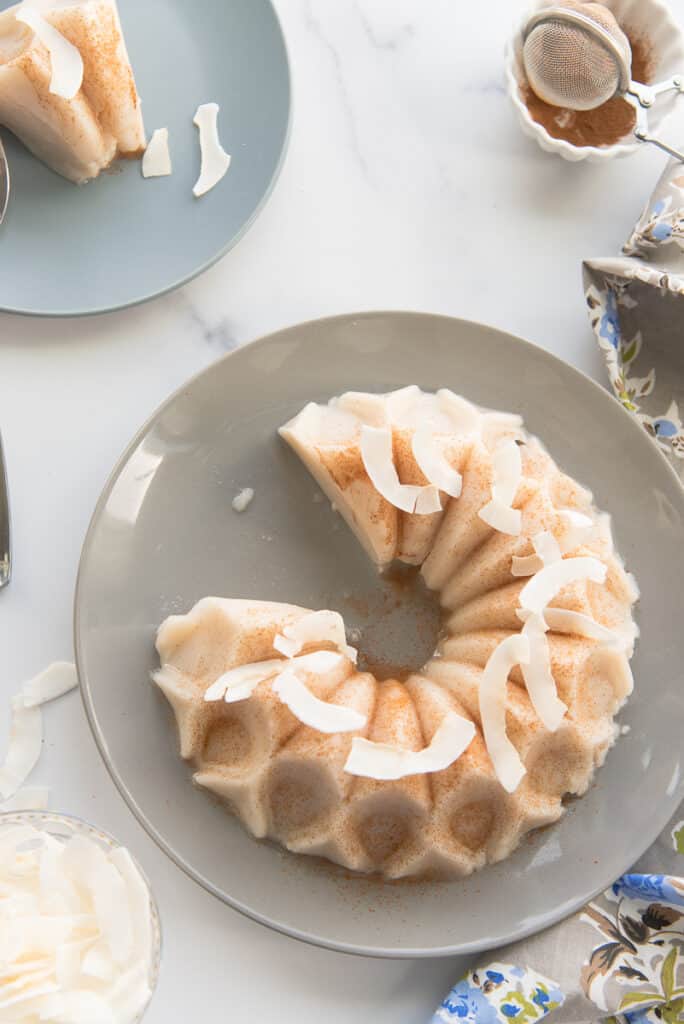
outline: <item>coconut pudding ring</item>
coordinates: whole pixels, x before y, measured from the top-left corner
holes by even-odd
[[[419,670],[384,678],[365,668],[339,613],[257,601],[205,598],[188,613],[164,621],[156,641],[162,667],[153,676],[176,713],[181,756],[192,763],[195,782],[220,796],[255,836],[272,838],[293,851],[321,856],[353,870],[392,879],[410,876],[458,877],[509,855],[527,832],[559,820],[565,796],[584,794],[619,732],[613,718],[633,689],[629,664],[637,633],[632,613],[638,590],[614,549],[609,516],[595,509],[590,493],[558,468],[539,440],[527,434],[518,416],[482,410],[447,390],[427,395],[414,386],[385,395],[348,393],[323,405],[310,404],[280,430],[381,572],[397,562],[413,566],[441,604],[442,627],[436,651]]]

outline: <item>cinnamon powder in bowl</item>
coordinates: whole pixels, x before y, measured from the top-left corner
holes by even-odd
[[[577,147],[592,146],[609,146],[618,143],[634,130],[636,123],[636,113],[634,107],[623,98],[616,97],[591,110],[576,111],[551,105],[539,98],[525,81],[520,87],[522,97],[533,120],[542,126],[552,137],[564,140]],[[643,84],[650,84],[654,79],[655,63],[652,44],[644,38],[634,38],[626,31],[632,52],[632,79]]]
[[[594,110],[578,112],[551,106],[538,99],[531,91],[526,78],[523,59],[524,31],[532,14],[557,4],[559,0],[529,0],[531,7],[521,20],[506,49],[505,72],[507,91],[524,133],[534,139],[543,150],[554,153],[569,161],[601,162],[640,151],[643,145],[634,135],[636,116],[634,110],[620,96]],[[629,39],[633,52],[632,78],[647,84],[668,79],[684,71],[684,33],[674,18],[665,0],[603,0],[603,5],[610,11]],[[666,123],[674,110],[684,102],[683,98],[673,91],[661,95],[648,113],[649,128],[652,134],[667,138]],[[571,5],[574,0],[563,0]]]

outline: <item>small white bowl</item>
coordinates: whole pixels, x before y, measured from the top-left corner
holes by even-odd
[[[58,839],[67,840],[74,836],[81,835],[96,843],[106,852],[110,852],[121,845],[110,835],[78,818],[49,811],[19,811],[0,813],[0,835],[4,829],[20,825],[29,825]],[[140,875],[148,889],[152,930],[152,948],[149,980],[150,996],[147,1004],[138,1014],[135,1024],[140,1024],[148,1009],[158,983],[161,960],[162,943],[160,918],[157,906],[149,881],[138,862],[128,851]]]
[[[525,80],[522,58],[523,31],[531,14],[554,5],[563,0],[536,0],[506,47],[505,70],[507,89],[525,134],[535,139],[544,151],[555,153],[572,162],[584,160],[599,162],[633,153],[643,144],[630,134],[621,142],[607,146],[576,146],[564,140],[555,138],[540,124],[533,120],[521,95],[520,87]],[[612,11],[621,26],[634,37],[643,36],[651,42],[655,59],[654,82],[664,80],[676,74],[684,74],[684,35],[663,0],[604,0],[604,4]],[[678,99],[678,94],[674,92],[660,96],[649,113],[649,131],[663,138],[662,131]],[[684,104],[684,97],[678,100]]]

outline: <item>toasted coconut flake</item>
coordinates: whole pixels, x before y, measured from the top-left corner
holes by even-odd
[[[356,664],[358,654],[357,650],[347,644],[344,622],[340,614],[331,610],[319,610],[306,615],[295,622],[283,628],[283,632],[275,637],[273,645],[275,650],[289,658],[296,656],[305,646],[330,644]]]
[[[201,171],[200,176],[193,189],[193,194],[199,198],[215,187],[225,175],[229,168],[231,162],[231,158],[222,147],[218,136],[217,119],[219,111],[219,105],[214,102],[200,105],[197,110],[194,119],[194,124],[198,127],[201,153]]]
[[[393,460],[392,435],[390,429],[373,427],[364,424],[361,429],[361,454],[364,467],[374,487],[390,504],[404,512],[413,513],[417,511],[417,503],[420,497],[424,496],[420,514],[430,514],[425,510],[426,504],[431,512],[441,509],[438,490],[433,486],[421,487],[414,485],[405,485],[400,483]]]
[[[152,948],[152,927],[150,899],[147,885],[128,850],[122,847],[117,847],[110,855],[110,860],[123,879],[128,893],[128,899],[132,920],[135,952],[140,961],[149,967]]]
[[[521,666],[522,673],[529,696],[534,709],[544,726],[551,732],[556,732],[567,712],[567,706],[558,698],[556,684],[551,671],[550,653],[546,637],[547,625],[543,616],[533,614],[529,616],[522,629],[522,634],[529,640],[530,654],[529,663]]]
[[[473,723],[454,712],[448,712],[435,733],[430,744],[421,751],[410,751],[390,744],[373,742],[361,737],[354,737],[349,755],[344,767],[345,771],[352,775],[382,780],[397,780],[407,776],[441,771],[448,767],[460,757],[471,743],[476,731]]]
[[[248,699],[260,683],[273,677],[287,665],[291,665],[301,671],[316,673],[327,672],[338,665],[342,655],[336,652],[326,651],[316,651],[286,660],[280,659],[271,659],[260,662],[246,664],[230,670],[214,682],[205,692],[204,700],[209,702],[223,699],[228,704]]]
[[[589,616],[579,612],[560,608],[552,608],[546,607],[544,611],[544,618],[549,629],[559,633],[570,634],[596,640],[604,645],[624,649],[633,645],[637,632],[636,623],[631,623],[630,628],[622,632],[612,631]]]
[[[83,951],[83,942],[67,942],[58,947],[55,954],[55,972],[58,984],[62,990],[74,988],[78,985],[81,968],[81,962]]]
[[[565,586],[578,581],[588,580],[598,583],[604,583],[607,575],[606,566],[596,558],[592,557],[568,558],[545,567],[533,576],[520,593],[520,609],[517,615],[524,621],[530,613],[543,614],[545,608]]]
[[[477,434],[480,430],[482,422],[482,414],[472,403],[448,389],[439,389],[436,394],[440,410],[451,419],[455,433],[463,434]]]
[[[92,900],[99,929],[116,963],[122,965],[127,963],[133,952],[133,925],[126,886],[122,877],[107,855],[94,841],[82,836],[74,836],[67,842],[64,852],[64,861],[72,879],[88,891]]]
[[[526,666],[530,660],[530,646],[528,638],[520,634],[513,634],[499,643],[490,656],[483,672],[479,693],[479,710],[485,742],[497,777],[506,791],[510,793],[515,791],[526,771],[516,749],[508,738],[506,730],[506,710],[507,682],[510,671],[517,665]]]
[[[546,566],[562,559],[562,552],[554,536],[550,532],[544,531],[537,534],[532,540],[535,554],[523,557],[513,556],[511,570],[512,576],[521,577],[534,575]]]
[[[168,142],[168,127],[155,129],[143,155],[141,167],[142,175],[146,178],[172,175],[172,166]]]
[[[516,495],[522,474],[522,463],[519,446],[513,439],[501,441],[492,456],[492,498],[478,513],[479,517],[494,529],[500,532],[515,536],[520,535],[522,519],[520,511],[511,507]]]
[[[494,498],[506,505],[512,505],[522,476],[522,463],[519,445],[513,440],[505,440],[498,445],[492,457],[494,479],[492,487],[492,494]]]
[[[514,577],[527,577],[535,574],[544,568],[544,563],[538,554],[533,554],[526,556],[512,556],[511,573]]]
[[[521,512],[501,503],[498,499],[493,499],[482,508],[478,514],[481,519],[498,532],[513,536],[519,536],[522,526]]]
[[[273,691],[279,698],[302,723],[325,734],[352,732],[364,727],[367,720],[365,716],[350,708],[329,703],[318,699],[308,688],[298,674],[295,660],[277,676],[272,685]]]
[[[536,553],[541,559],[544,566],[551,565],[562,560],[562,553],[559,545],[553,534],[548,531],[542,531],[534,536],[532,542]]]
[[[204,701],[209,702],[223,700],[230,703],[247,699],[261,682],[277,673],[283,667],[283,661],[279,659],[271,659],[260,662],[245,664],[234,668],[220,676],[207,690],[204,695]]]
[[[561,509],[557,513],[565,525],[565,533],[562,539],[562,551],[565,555],[590,540],[591,533],[596,530],[597,524],[589,515],[574,509]]]
[[[12,1024],[18,1020],[17,1014],[21,1011],[22,1019],[32,1020],[33,1008],[38,999],[53,993],[57,992],[58,986],[56,982],[46,979],[33,984],[29,989],[20,991],[0,997],[0,1011],[12,1009],[12,1017],[4,1018]],[[50,1020],[50,1017],[41,1016],[40,1020]]]
[[[462,489],[462,475],[450,465],[429,424],[425,424],[414,432],[412,440],[412,452],[418,466],[430,483],[440,490],[453,497],[459,497]]]
[[[148,972],[142,968],[142,965],[136,965],[118,978],[108,991],[108,1001],[110,1001],[115,1012],[116,1021],[137,1021],[140,1013],[144,1008],[149,1000],[151,993],[148,982]]]
[[[87,951],[82,960],[81,970],[84,975],[105,982],[110,982],[114,977],[116,973],[116,966],[110,954],[102,943],[101,947],[95,947]]]
[[[39,759],[42,746],[42,715],[39,707],[26,708],[23,696],[19,695],[11,700],[12,716],[9,743],[4,763],[0,769],[0,795],[7,800],[16,793],[28,777]]]
[[[430,515],[442,511],[442,507],[441,500],[438,488],[432,484],[419,489],[419,493],[417,497],[414,512],[418,515]]]
[[[125,850],[118,849],[112,854],[87,837],[78,836],[66,841],[32,827],[20,826],[0,829],[0,867],[3,879],[0,902],[0,1020],[28,1024],[38,1020],[66,1024],[133,1024],[149,999],[148,977],[152,954],[151,908],[146,887]],[[73,906],[94,907],[95,914],[74,911]]]
[[[22,691],[25,707],[29,708],[38,706],[57,698],[78,687],[79,683],[75,665],[68,662],[54,662],[22,687]]]
[[[68,100],[73,99],[80,90],[83,79],[83,61],[79,50],[41,16],[40,12],[23,3],[15,15],[16,19],[29,27],[48,50],[51,63],[51,73],[50,92]]]
[[[112,1008],[104,996],[84,988],[56,993],[52,996],[45,1009],[40,1015],[42,1020],[73,1024],[117,1024],[117,1018]]]

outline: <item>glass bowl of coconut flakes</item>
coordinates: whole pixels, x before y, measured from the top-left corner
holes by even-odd
[[[48,812],[23,811],[0,814],[0,967],[0,1019],[9,1010],[15,1024],[40,1024],[51,1021],[97,1024],[140,1024],[157,985],[161,955],[161,930],[158,910],[147,878],[128,850],[103,831],[74,817]]]

